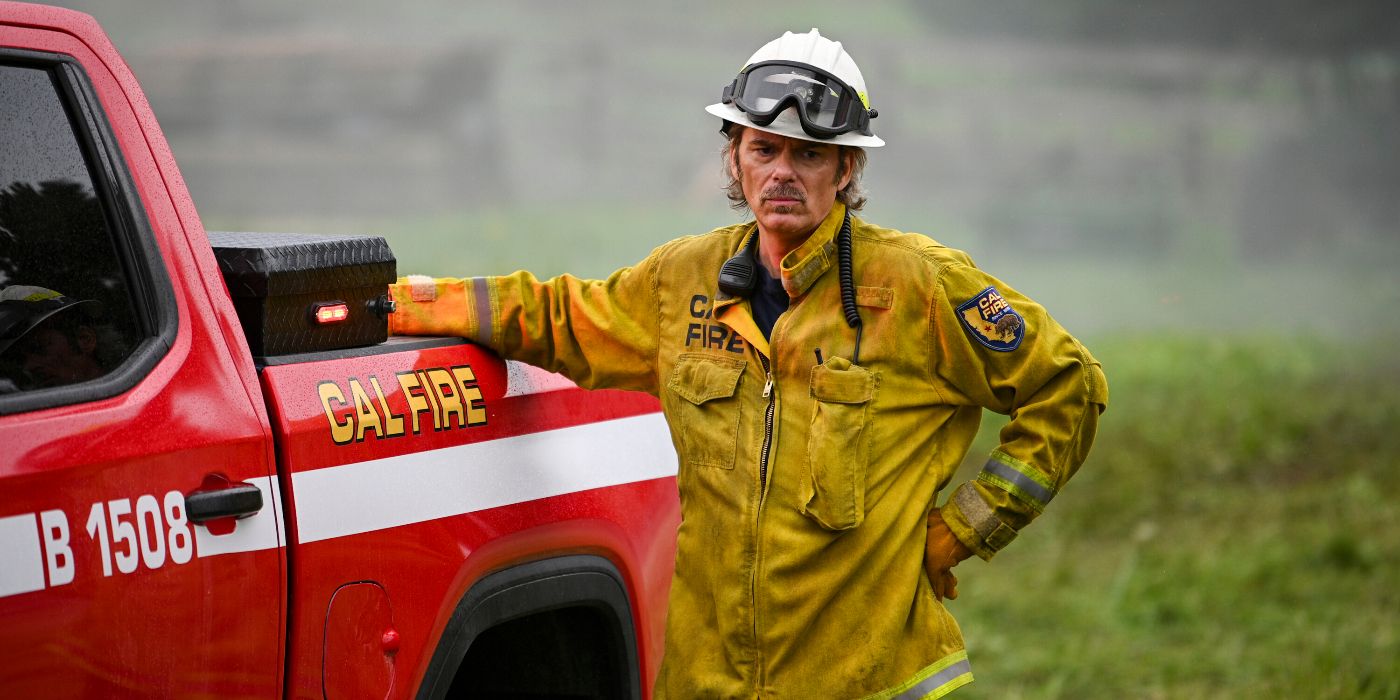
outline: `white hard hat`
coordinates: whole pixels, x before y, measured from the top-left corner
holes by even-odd
[[[870,109],[865,82],[859,68],[840,43],[824,38],[815,27],[807,34],[787,33],[765,45],[751,56],[735,81],[725,88],[722,101],[705,107],[707,112],[729,122],[772,133],[817,142],[870,148],[884,146],[884,141],[872,132],[869,125],[877,111]]]

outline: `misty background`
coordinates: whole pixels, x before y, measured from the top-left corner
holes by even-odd
[[[208,229],[377,233],[389,237],[404,273],[471,275],[527,270],[600,276],[637,260],[662,241],[739,221],[721,193],[718,122],[703,111],[754,50],[783,31],[817,28],[845,45],[864,72],[885,148],[872,150],[866,181],[872,194],[864,218],[967,250],[980,265],[1042,301],[1074,331],[1167,324],[1231,329],[1305,325],[1350,333],[1352,323],[1395,325],[1396,275],[1356,276],[1357,268],[1392,267],[1400,254],[1400,6],[1383,2],[1113,2],[1106,0],[896,3],[607,2],[419,3],[108,0],[62,3],[95,14],[123,53],[147,92]]]
[[[601,277],[670,239],[741,221],[722,195],[719,122],[703,112],[758,47],[785,31],[820,30],[843,43],[863,71],[885,148],[870,151],[866,219],[966,250],[980,266],[1041,302],[1104,361],[1113,394],[1093,456],[1047,517],[991,565],[960,566],[964,595],[956,604],[979,678],[968,697],[1400,697],[1400,504],[1400,363],[1394,350],[1400,328],[1400,3],[1266,0],[947,0],[940,2],[457,2],[96,0],[61,3],[97,16],[142,83],[208,229],[383,234],[398,256],[400,273],[471,276],[516,270]],[[987,421],[963,479],[995,443],[996,419]]]

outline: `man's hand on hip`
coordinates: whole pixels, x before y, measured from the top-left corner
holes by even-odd
[[[951,571],[952,567],[972,555],[972,551],[955,536],[944,521],[939,510],[935,508],[929,515],[925,562],[926,570],[937,599],[941,601],[946,598],[954,601],[957,597],[957,580]]]

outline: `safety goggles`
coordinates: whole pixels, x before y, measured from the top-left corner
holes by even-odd
[[[854,130],[871,136],[870,120],[877,112],[868,109],[860,94],[853,88],[831,73],[807,64],[789,61],[766,61],[747,66],[722,93],[722,102],[733,105],[745,113],[754,124],[764,126],[771,124],[781,112],[791,106],[795,106],[803,130],[814,138],[829,139]]]

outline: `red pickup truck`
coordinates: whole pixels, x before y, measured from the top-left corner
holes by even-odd
[[[678,513],[675,456],[656,400],[640,394],[582,391],[559,376],[502,360],[457,338],[364,339],[334,324],[382,325],[386,302],[346,303],[334,286],[298,289],[290,345],[268,341],[270,321],[232,294],[231,264],[210,239],[265,257],[287,248],[321,250],[298,278],[333,279],[348,268],[336,258],[336,238],[206,234],[151,109],[128,68],[92,17],[56,8],[0,1],[0,697],[644,697],[657,670]],[[350,237],[373,248],[383,241]]]

